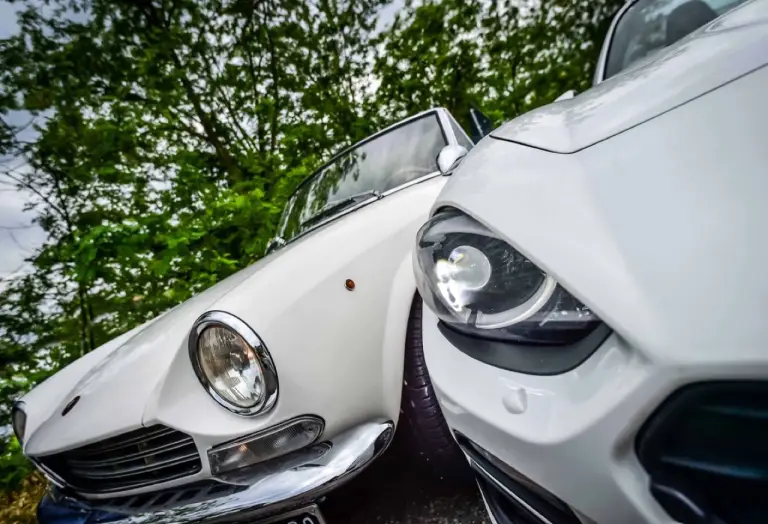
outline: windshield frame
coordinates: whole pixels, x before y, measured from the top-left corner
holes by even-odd
[[[460,144],[459,140],[451,123],[453,118],[446,109],[439,107],[421,112],[399,121],[343,149],[334,155],[300,183],[291,194],[287,201],[287,205],[304,186],[309,183],[337,160],[357,148],[379,137],[406,125],[418,119],[432,115],[436,116],[446,146]],[[266,252],[270,252],[272,243],[279,239],[282,243],[279,247],[287,244],[326,224],[355,211],[391,194],[440,175],[439,169],[432,172],[389,189],[376,196],[366,199],[359,203],[344,209],[333,215],[320,221],[288,240],[283,239],[285,227],[283,220],[284,209],[281,213],[279,229],[275,237],[270,242]],[[460,128],[469,143],[475,144],[468,135]]]
[[[607,60],[610,53],[610,48],[614,40],[615,32],[618,24],[625,14],[638,0],[630,0],[621,7],[613,18],[610,25],[602,46],[593,80],[593,86],[597,85],[605,80],[605,74],[607,66]]]

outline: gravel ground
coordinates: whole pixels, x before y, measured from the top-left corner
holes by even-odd
[[[397,438],[388,451],[356,478],[332,493],[320,506],[328,524],[357,524],[366,523],[391,524],[488,524],[482,500],[468,470],[466,478],[450,482],[432,475],[424,466],[410,458]]]

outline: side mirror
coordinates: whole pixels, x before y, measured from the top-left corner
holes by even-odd
[[[460,162],[468,153],[467,149],[461,145],[452,144],[444,147],[437,156],[437,165],[439,170],[442,175],[450,175],[452,172]]]
[[[265,251],[265,256],[270,254],[274,251],[284,246],[286,243],[284,239],[280,237],[275,237],[270,240]]]

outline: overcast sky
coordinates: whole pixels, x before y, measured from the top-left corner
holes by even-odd
[[[24,205],[29,199],[29,195],[18,191],[7,185],[0,183],[0,280],[4,279],[28,268],[23,260],[33,253],[45,240],[45,234],[40,228],[32,223],[33,213],[23,211]],[[15,10],[19,8],[0,0],[0,38],[6,38],[16,32],[17,27]],[[405,0],[393,0],[393,2],[382,8],[376,30],[382,30],[391,23],[395,15],[403,6]],[[25,114],[5,116],[11,124],[25,123],[28,119]]]
[[[0,279],[7,277],[24,266],[24,258],[32,253],[45,240],[45,235],[39,227],[31,225],[33,214],[23,212],[24,205],[28,198],[26,194],[21,194],[6,184],[0,184]],[[15,10],[18,8],[3,1],[0,5],[0,38],[6,38],[16,32],[16,19]],[[8,120],[15,124],[23,121],[24,115],[11,115]]]

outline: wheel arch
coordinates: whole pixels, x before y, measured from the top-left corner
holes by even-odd
[[[393,421],[397,424],[399,419],[403,380],[405,346],[408,322],[412,304],[417,292],[415,278],[413,274],[411,254],[410,250],[401,263],[393,279],[387,309],[385,334],[382,343],[382,398],[386,412],[391,416]]]

